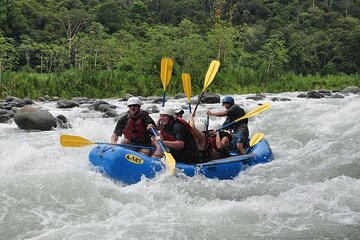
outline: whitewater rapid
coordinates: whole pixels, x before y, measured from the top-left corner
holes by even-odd
[[[254,117],[249,119],[250,136],[258,131],[264,133],[274,152],[275,160],[269,163],[252,167],[233,180],[215,180],[197,176],[192,178],[161,174],[154,180],[143,179],[140,183],[128,186],[111,180],[92,170],[87,158],[92,146],[77,148],[65,148],[60,146],[59,137],[62,133],[82,136],[92,141],[109,142],[115,123],[113,118],[103,118],[100,112],[91,111],[87,108],[58,109],[55,102],[36,102],[35,106],[47,109],[55,116],[62,114],[71,122],[73,128],[42,132],[20,130],[14,122],[0,125],[0,239],[164,239],[359,239],[360,231],[360,95],[349,95],[342,99],[329,98],[315,99],[297,98],[298,93],[283,93],[279,94],[266,94],[266,100],[258,101],[246,99],[249,95],[234,95],[235,101],[248,111],[267,101],[271,102],[272,108]],[[201,104],[196,112],[198,117],[203,118],[207,109],[224,110],[220,104]],[[116,106],[119,113],[126,111],[126,104],[115,99],[103,99]],[[166,104],[170,106],[187,106],[187,99],[170,99]],[[211,126],[224,122],[223,118],[210,117]],[[292,101],[270,101],[274,97],[288,98]],[[142,108],[153,106],[152,102],[146,101]],[[158,114],[150,114],[154,119],[158,119]],[[160,109],[160,104],[154,104]]]

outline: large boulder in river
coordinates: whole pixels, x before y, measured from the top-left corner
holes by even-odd
[[[208,104],[216,103],[220,103],[220,95],[218,94],[213,93],[209,92],[205,92],[201,99],[201,103]]]
[[[353,93],[355,94],[360,93],[360,88],[356,86],[350,86],[348,87],[347,87],[340,92],[345,93]]]
[[[46,131],[50,130],[54,127],[56,126],[56,119],[47,111],[34,108],[27,106],[20,109],[17,112],[14,117],[14,120],[20,129],[29,130],[37,130]]]

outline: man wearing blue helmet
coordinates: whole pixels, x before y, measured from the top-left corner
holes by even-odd
[[[244,119],[229,126],[226,129],[231,131],[233,136],[232,143],[231,141],[232,148],[237,150],[241,154],[245,154],[245,148],[248,142],[249,133],[248,126],[248,119]],[[234,103],[234,98],[230,96],[225,96],[221,104],[226,108],[226,111],[217,112],[213,112],[209,111],[206,113],[210,116],[214,116],[221,117],[226,116],[226,119],[222,126],[224,126],[228,124],[245,115],[245,111],[239,105]]]

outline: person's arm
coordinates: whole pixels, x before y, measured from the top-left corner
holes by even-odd
[[[189,121],[189,125],[191,126],[193,133],[194,137],[198,140],[198,144],[199,148],[203,149],[206,148],[207,143],[207,139],[204,133],[200,131],[197,129],[194,120],[194,116],[192,112],[190,115]]]
[[[119,137],[114,131],[111,136],[111,144],[117,144],[117,142]]]
[[[159,131],[155,131],[157,132],[157,136],[155,136],[155,140],[158,141],[162,141],[163,145],[166,147],[172,148],[175,149],[180,149],[184,147],[184,141],[179,140],[171,141],[164,141],[162,136],[160,132]],[[154,128],[155,127],[151,124],[149,124],[147,128],[150,132],[151,131],[150,128]]]
[[[127,122],[127,117],[125,116],[123,117],[121,117],[118,121],[114,130],[111,136],[111,144],[116,144],[119,138],[119,135],[120,137],[123,133],[123,130],[125,126],[126,120]]]
[[[167,147],[175,149],[180,149],[184,148],[184,144],[185,145],[184,141],[176,140],[174,141],[163,141],[163,144]]]
[[[217,149],[221,150],[222,149],[229,145],[229,138],[225,136],[221,138],[221,136],[220,132],[217,132],[216,135],[216,145]]]
[[[213,112],[209,110],[208,112],[207,110],[207,114],[210,116],[215,116],[220,117],[227,116],[228,114],[228,112],[226,111],[217,112]]]

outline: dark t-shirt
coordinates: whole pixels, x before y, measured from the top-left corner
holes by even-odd
[[[243,117],[245,115],[245,111],[239,105],[235,104],[234,104],[227,110],[228,114],[226,119],[222,126],[224,126],[227,124],[236,120],[239,118]],[[240,126],[245,124],[246,126],[248,123],[248,119],[244,119],[226,128],[227,129],[231,130],[235,130],[239,128]]]
[[[177,162],[187,163],[191,164],[192,163],[196,163],[199,161],[199,157],[198,153],[199,151],[195,140],[192,134],[183,124],[178,121],[175,120],[169,125],[164,126],[164,131],[166,132],[170,135],[176,140],[182,141],[186,144],[184,144],[184,148],[180,149],[177,149],[169,148],[170,152],[173,156]]]

